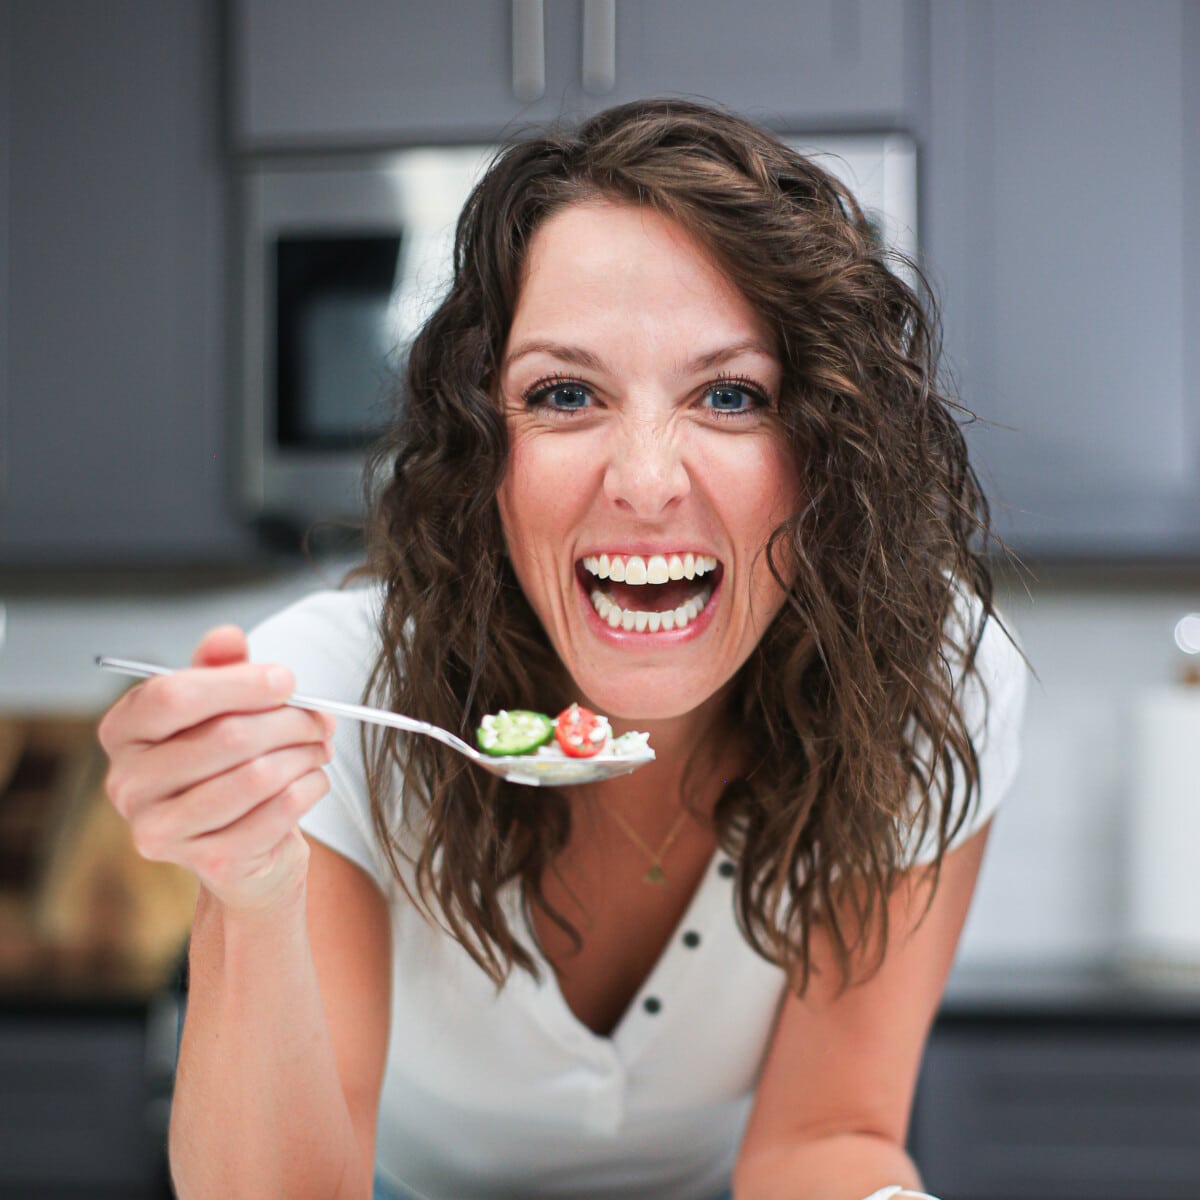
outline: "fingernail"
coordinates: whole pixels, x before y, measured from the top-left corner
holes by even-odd
[[[267,686],[273,691],[289,695],[294,689],[294,682],[291,672],[283,667],[276,666],[268,669],[266,673]]]

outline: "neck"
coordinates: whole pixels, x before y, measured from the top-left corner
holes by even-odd
[[[728,714],[732,688],[727,687],[691,712],[672,718],[650,721],[610,717],[615,735],[635,729],[648,733],[656,760],[632,773],[575,790],[587,803],[601,804],[636,818],[640,822],[651,814],[676,814],[687,800],[702,818],[710,814],[726,780],[747,769],[745,747]]]

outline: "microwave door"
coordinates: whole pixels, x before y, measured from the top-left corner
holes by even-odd
[[[363,450],[382,429],[388,415],[401,349],[390,317],[402,265],[403,236],[398,231],[333,235],[288,234],[279,238],[276,247],[276,311],[275,434],[278,447],[300,451]]]

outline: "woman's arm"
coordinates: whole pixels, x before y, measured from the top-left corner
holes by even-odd
[[[296,686],[291,672],[248,661],[247,638],[235,625],[208,631],[193,653],[191,668],[137,684],[119,697],[98,725],[98,738],[112,761],[105,783],[113,805],[129,825],[133,843],[145,857],[186,867],[201,881],[201,894],[192,931],[190,992],[170,1130],[171,1163],[181,1200],[365,1199],[369,1196],[372,1131],[387,1033],[389,962],[388,916],[383,897],[368,877],[332,852],[308,843],[296,824],[330,789],[323,765],[331,760],[333,727],[327,717],[283,704]]]
[[[924,1044],[946,982],[978,875],[988,831],[987,826],[945,857],[937,894],[921,925],[913,930],[927,899],[928,883],[919,872],[889,900],[890,938],[887,956],[878,974],[869,982],[836,997],[837,974],[827,949],[814,937],[814,964],[825,968],[813,978],[804,999],[788,994],[771,1044],[734,1177],[734,1200],[858,1200],[890,1184],[921,1191],[920,1176],[904,1149],[911,1105]]]
[[[170,1127],[171,1172],[180,1200],[307,1200],[368,1200],[372,1190],[376,1114],[387,1042],[390,1001],[390,935],[386,904],[376,885],[356,866],[323,845],[311,841],[307,883],[262,912],[232,911],[202,891],[191,940],[189,999]]]

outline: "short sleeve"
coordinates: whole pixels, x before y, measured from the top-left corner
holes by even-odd
[[[294,672],[298,693],[359,704],[363,703],[365,689],[379,649],[378,617],[381,593],[375,588],[316,592],[273,615],[252,629],[248,636],[251,661],[283,664]],[[334,758],[325,768],[331,789],[299,822],[304,831],[368,872],[386,895],[392,892],[393,878],[372,827],[360,723],[339,717],[334,738]]]
[[[981,600],[958,589],[958,602],[950,621],[957,623],[949,631],[957,645],[963,645],[984,622],[976,659],[977,672],[955,679],[965,724],[975,746],[979,764],[979,789],[962,825],[952,839],[949,850],[963,844],[990,821],[1013,783],[1020,760],[1020,739],[1027,687],[1028,668],[1009,623],[999,614],[988,615],[983,612]],[[917,865],[936,859],[939,810],[933,811],[923,838],[909,861]],[[956,815],[961,809],[965,784],[960,768],[956,773],[953,801]],[[936,788],[932,800],[939,805],[945,802],[943,790]]]

